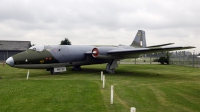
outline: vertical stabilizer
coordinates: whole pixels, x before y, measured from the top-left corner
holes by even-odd
[[[146,47],[146,40],[145,35],[145,31],[141,30],[138,30],[137,34],[136,34],[135,38],[130,46],[137,47]]]

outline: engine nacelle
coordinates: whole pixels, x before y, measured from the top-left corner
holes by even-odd
[[[107,51],[112,49],[105,47],[100,47],[98,48],[94,48],[92,51],[92,56],[95,58],[108,59],[112,59],[113,57],[112,56],[107,54]]]

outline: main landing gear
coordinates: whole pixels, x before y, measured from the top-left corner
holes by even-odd
[[[110,73],[115,73],[115,68],[119,67],[118,66],[117,61],[115,60],[113,61],[112,62],[107,64],[106,69],[107,72]]]
[[[81,71],[81,69],[82,71],[81,66],[73,66],[72,71]]]

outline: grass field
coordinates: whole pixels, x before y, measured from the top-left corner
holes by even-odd
[[[0,112],[44,112],[48,111],[63,112],[88,112],[92,111],[101,112],[129,112],[131,107],[136,107],[137,112],[145,112],[149,111],[154,112],[162,112],[160,111],[169,112],[200,112],[200,69],[195,68],[167,65],[119,65],[116,71],[116,74],[109,74],[105,73],[106,77],[106,86],[103,90],[100,78],[100,71],[105,70],[105,64],[101,65],[82,66],[83,71],[71,71],[71,68],[68,68],[68,71],[57,75],[50,75],[50,73],[44,70],[30,70],[30,76],[28,81],[26,78],[27,70],[8,67],[0,67],[0,75],[3,79],[0,79]],[[110,85],[114,85],[115,92],[113,105],[110,104]]]

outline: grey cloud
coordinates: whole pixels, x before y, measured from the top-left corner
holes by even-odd
[[[174,41],[180,39],[195,38],[193,37],[199,38],[200,22],[200,13],[199,15],[200,6],[199,8],[200,1],[196,0],[192,1],[188,0],[176,0],[178,1],[170,0],[166,1],[154,0],[142,0],[138,1],[128,0],[109,0],[105,1],[97,0],[94,1],[90,0],[69,0],[65,1],[61,0],[36,0],[32,1],[22,0],[0,0],[0,38],[6,38],[13,39],[13,37],[28,39],[32,41],[40,43],[41,41],[37,39],[37,40],[33,37],[40,36],[44,36],[43,40],[48,37],[48,44],[52,40],[59,42],[62,38],[67,37],[77,42],[71,42],[74,43],[80,44],[79,40],[82,39],[84,44],[93,43],[97,44],[103,42],[107,39],[106,44],[112,44],[110,38],[117,41],[118,43],[122,42],[127,43],[132,40],[135,34],[139,28],[146,31],[148,39],[152,39],[156,38],[156,42],[157,41],[161,42],[166,39]],[[97,42],[92,40],[98,39],[100,40]]]

